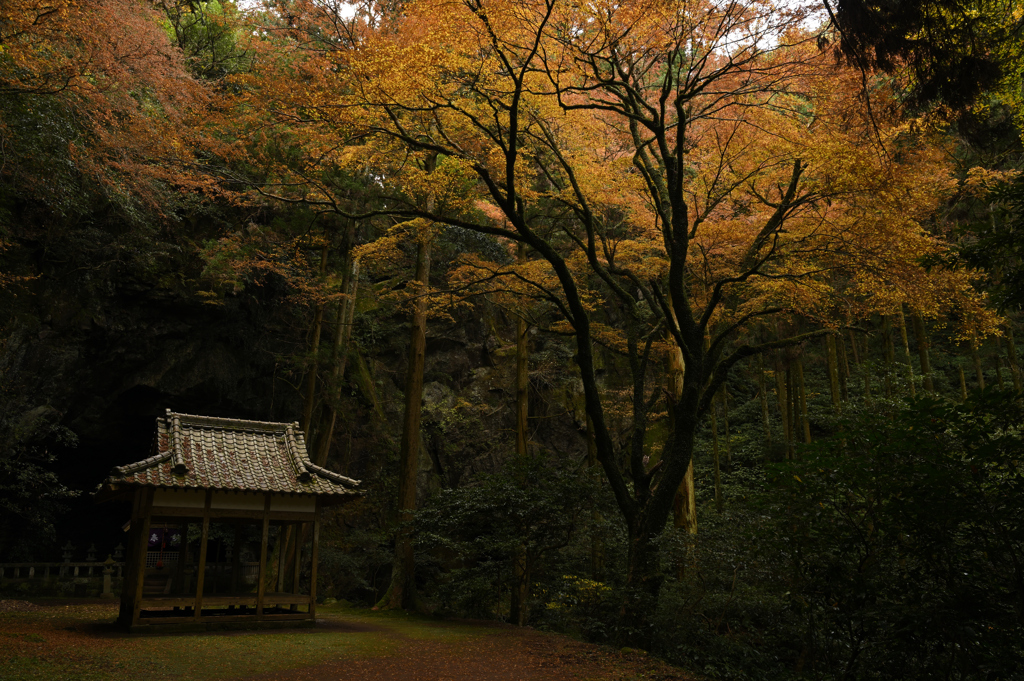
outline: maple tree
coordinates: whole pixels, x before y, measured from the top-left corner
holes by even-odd
[[[802,26],[810,8],[761,2],[720,5],[698,1],[590,3],[425,0],[404,5],[401,14],[368,2],[348,21],[332,3],[296,2],[291,36],[326,35],[317,51],[295,36],[285,69],[303,83],[274,99],[306,126],[316,163],[288,176],[292,199],[338,209],[338,193],[308,170],[330,166],[372,168],[382,206],[365,212],[340,210],[359,220],[381,215],[453,226],[526,246],[532,258],[514,266],[466,259],[463,284],[512,279],[514,292],[542,299],[559,320],[550,328],[574,336],[585,415],[597,456],[629,530],[628,584],[638,631],[662,580],[653,539],[663,529],[692,458],[695,432],[732,367],[749,357],[825,335],[874,311],[889,312],[906,302],[928,318],[955,311],[979,335],[990,333],[996,322],[965,272],[926,272],[918,262],[945,247],[921,227],[952,186],[942,155],[914,124],[875,120],[857,103],[861,74],[836,68]],[[760,343],[743,332],[766,318],[798,314],[826,327]],[[602,347],[621,355],[629,368],[624,390],[602,390],[596,378],[595,357]],[[667,397],[659,357],[674,347],[683,358]],[[655,420],[667,417],[671,428],[651,446],[646,441]],[[429,174],[421,169],[434,156],[438,167]],[[882,86],[874,98],[893,96]]]
[[[207,92],[185,71],[180,52],[172,46],[162,24],[162,15],[149,5],[125,0],[82,2],[74,0],[22,0],[5,4],[0,11],[0,138],[6,161],[1,172],[10,195],[32,196],[58,216],[88,210],[88,202],[95,198],[115,206],[131,221],[138,221],[143,212],[161,213],[165,207],[178,203],[175,189],[210,191],[211,182],[188,167],[202,136],[194,121],[207,104]]]

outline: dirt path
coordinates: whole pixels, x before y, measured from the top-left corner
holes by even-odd
[[[220,632],[203,634],[130,636],[112,625],[117,606],[108,602],[28,601],[0,601],[0,678],[21,681],[38,680],[110,681],[135,678],[199,681],[628,681],[639,679],[666,681],[691,681],[695,678],[638,652],[624,652],[580,642],[564,636],[488,622],[447,621],[416,618],[393,613],[375,614],[360,610],[327,610],[314,629]]]
[[[242,677],[237,681],[463,681],[622,681],[640,679],[667,681],[694,679],[677,669],[636,652],[620,652],[553,634],[497,625],[483,625],[484,634],[452,642],[415,640],[392,632],[381,632],[397,641],[398,654],[380,657],[345,659],[285,671]]]

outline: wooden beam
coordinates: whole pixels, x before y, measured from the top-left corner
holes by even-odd
[[[309,593],[309,606],[308,610],[310,618],[315,620],[316,610],[316,599],[318,568],[318,554],[319,538],[321,522],[321,507],[319,497],[316,503],[316,508],[315,517],[313,525],[313,532],[311,556],[311,581]]]
[[[164,517],[173,518],[193,518],[197,520],[205,515],[198,508],[155,506],[152,514],[154,518]],[[209,517],[215,519],[237,519],[262,520],[265,515],[264,511],[225,509],[210,509]],[[279,511],[273,511],[268,514],[271,520],[290,522],[313,522],[315,512]]]
[[[270,517],[271,494],[266,494],[265,499],[263,517],[262,535],[258,575],[258,581],[256,613],[257,619],[261,619],[263,615],[265,587],[265,583],[267,575],[267,551]]]
[[[200,543],[200,552],[197,570],[196,593],[195,595],[193,616],[197,622],[201,616],[202,609],[208,539],[209,537],[210,509],[212,498],[212,490],[207,490],[206,494]]]

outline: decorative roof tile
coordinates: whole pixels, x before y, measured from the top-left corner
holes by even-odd
[[[166,417],[157,419],[156,455],[134,463],[114,468],[103,485],[139,485],[178,488],[210,488],[244,491],[262,491],[325,495],[355,495],[360,482],[313,464],[308,458],[304,438],[297,423],[262,422],[174,413],[168,409]]]

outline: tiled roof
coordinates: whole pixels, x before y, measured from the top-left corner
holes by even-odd
[[[325,495],[349,495],[357,493],[359,482],[316,465],[309,460],[300,424],[251,421],[173,413],[168,408],[166,417],[157,419],[156,454],[138,462],[114,468],[103,485],[134,485],[166,487],[279,492]]]

